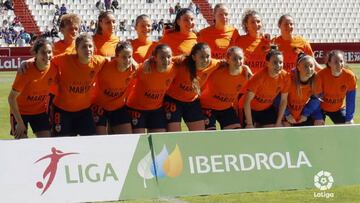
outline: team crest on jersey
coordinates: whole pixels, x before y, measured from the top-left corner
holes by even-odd
[[[165,86],[170,86],[171,82],[170,78],[169,80],[168,78],[165,83],[167,85]]]
[[[241,90],[242,86],[241,84],[238,84],[236,88],[236,91],[240,92],[239,91]]]
[[[95,123],[99,122],[99,116],[94,116],[93,119]]]
[[[61,125],[60,124],[56,124],[55,129],[56,132],[60,132],[61,130]]]
[[[207,78],[208,74],[206,73],[204,73],[200,75],[200,80],[205,80]]]
[[[341,91],[344,92],[346,91],[346,85],[341,85],[340,88]]]
[[[132,119],[132,124],[136,126],[138,123],[138,119],[134,118],[136,119]]]
[[[297,54],[300,54],[298,53],[302,52],[300,48],[298,47],[293,47],[293,52]]]
[[[91,70],[89,74],[90,78],[93,78],[95,75],[95,71],[93,69],[92,72]]]
[[[125,80],[125,84],[129,84],[130,80],[130,78],[128,78]]]
[[[171,114],[172,113],[168,112],[166,114],[166,119],[169,120],[171,119]]]
[[[51,86],[53,82],[53,78],[49,78],[48,81],[48,86]]]

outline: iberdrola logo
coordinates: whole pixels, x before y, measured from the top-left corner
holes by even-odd
[[[155,156],[150,151],[143,159],[141,159],[137,166],[137,171],[139,175],[143,178],[144,182],[144,188],[147,188],[146,179],[151,179],[155,177],[158,179],[163,179],[161,178],[169,177],[174,178],[180,175],[183,169],[183,162],[180,149],[178,145],[176,145],[173,151],[169,155],[166,145],[164,145],[160,153]],[[154,160],[153,157],[154,156]]]

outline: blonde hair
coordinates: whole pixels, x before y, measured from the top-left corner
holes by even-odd
[[[61,18],[59,28],[60,26],[60,29],[64,28],[66,25],[71,24],[76,24],[76,25],[80,26],[81,19],[80,18],[77,14],[71,13],[67,14],[64,14]]]

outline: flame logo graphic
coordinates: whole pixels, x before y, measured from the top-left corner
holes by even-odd
[[[159,179],[163,178],[168,177],[174,178],[180,175],[183,169],[183,161],[180,149],[178,145],[176,145],[173,151],[169,155],[166,145],[164,145],[160,153],[156,155],[154,160],[152,159],[151,152],[147,153],[144,158],[140,160],[137,167],[137,171],[139,175],[143,178],[144,182],[144,188],[147,188],[146,179],[151,179],[155,177]]]

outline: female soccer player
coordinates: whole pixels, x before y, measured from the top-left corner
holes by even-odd
[[[345,65],[344,52],[337,50],[333,50],[328,53],[326,60],[326,67],[318,73],[319,84],[321,89],[323,102],[321,104],[321,108],[323,115],[323,119],[325,122],[325,116],[329,116],[333,123],[338,124],[353,124],[353,116],[355,109],[356,87],[356,83],[357,79],[355,75],[351,70],[346,68]]]
[[[235,40],[234,45],[239,47],[243,49],[245,57],[245,64],[249,66],[251,70],[254,74],[258,72],[265,67],[265,63],[264,59],[266,55],[270,48],[270,36],[263,33],[262,27],[263,27],[262,21],[259,13],[253,10],[249,10],[244,13],[242,20],[242,27],[246,34],[247,35],[242,35]]]
[[[9,106],[10,104],[11,133],[16,139],[23,138],[27,138],[27,127],[29,122],[34,134],[38,137],[50,137],[50,128],[49,117],[47,109],[50,87],[55,81],[56,72],[54,68],[50,68],[50,61],[53,55],[52,48],[52,43],[44,38],[40,38],[35,41],[31,51],[35,58],[35,62],[27,62],[27,71],[24,73],[19,73],[17,74],[8,98]]]
[[[226,61],[227,63],[221,66],[211,74],[204,87],[200,98],[201,106],[205,116],[205,125],[207,130],[216,130],[216,121],[220,122],[221,129],[235,129],[241,127],[235,107],[237,104],[238,100],[237,100],[241,90],[252,75],[251,70],[244,63],[244,54],[241,48],[237,47],[230,47],[227,52],[226,57]]]
[[[315,114],[320,108],[320,100],[318,97],[320,93],[318,84],[316,82],[315,59],[308,55],[301,53],[298,58],[296,68],[291,70],[290,75],[290,86],[288,96],[288,102],[287,107],[285,111],[285,119],[284,126],[304,126],[317,124],[321,124],[322,117],[316,117]]]
[[[131,75],[135,72],[135,68],[132,64],[132,56],[133,50],[129,42],[119,42],[116,47],[115,51],[116,55],[112,61],[106,64],[99,73],[97,77],[97,82],[95,86],[96,93],[95,94],[95,100],[92,108],[96,124],[96,128],[97,134],[108,134],[107,129],[107,125],[108,123],[111,130],[111,133],[115,134],[132,133],[131,122],[129,114],[125,104],[125,100],[128,94],[128,87],[131,82],[130,81]]]
[[[189,54],[192,48],[197,42],[197,37],[195,33],[194,34],[195,20],[194,14],[189,8],[182,8],[177,14],[174,23],[174,29],[167,31],[165,31],[163,37],[159,40],[158,44],[167,44],[172,50],[174,56],[185,54]]]
[[[62,34],[63,34],[64,38],[64,39],[54,43],[54,56],[56,56],[62,54],[72,54],[76,53],[75,46],[75,40],[79,33],[80,22],[81,20],[78,15],[70,13],[62,16],[61,19],[59,29]]]
[[[282,126],[282,120],[287,104],[288,89],[290,84],[289,77],[286,71],[283,70],[283,54],[275,48],[273,48],[266,54],[266,68],[264,68],[252,77],[248,82],[246,87],[247,91],[244,98],[243,105],[245,116],[246,128],[253,128],[255,123],[257,127],[278,127]],[[275,99],[278,94],[281,95],[279,107],[277,112],[273,104]]]
[[[134,60],[138,63],[142,63],[152,54],[149,51],[150,47],[154,45],[156,43],[154,42],[149,40],[149,38],[151,34],[151,25],[152,23],[150,17],[144,14],[142,14],[136,18],[135,25],[135,29],[137,33],[138,37],[137,39],[131,40],[130,41],[133,48],[133,56]]]
[[[212,53],[211,54],[213,58],[218,59],[224,59],[226,54],[227,49],[230,47],[232,41],[238,37],[238,30],[232,26],[228,25],[228,21],[229,21],[228,17],[229,13],[227,6],[223,3],[215,4],[214,11],[215,24],[201,30],[198,35],[198,42],[203,42],[209,44]]]
[[[56,57],[52,60],[52,64],[57,69],[58,75],[58,92],[55,96],[53,104],[52,121],[52,125],[54,136],[88,135],[94,135],[96,132],[95,125],[93,121],[92,112],[90,108],[92,97],[92,89],[97,75],[106,62],[106,58],[99,56],[94,56],[94,44],[92,38],[89,34],[82,34],[75,40],[76,54],[62,55]]]
[[[172,53],[170,47],[164,44],[161,44],[156,46],[152,54],[153,59],[155,63],[151,63],[151,67],[150,71],[144,71],[144,64],[142,65],[136,70],[133,85],[130,89],[126,104],[128,106],[134,133],[144,133],[147,128],[149,132],[166,132],[166,124],[165,115],[163,107],[163,100],[165,93],[169,87],[175,76],[176,72],[171,61]]]
[[[114,35],[114,33],[116,26],[116,19],[114,15],[111,11],[104,11],[99,14],[98,19],[98,27],[96,33],[93,38],[95,46],[95,54],[108,57],[112,57],[115,56],[115,48],[118,42],[119,42],[119,38]]]
[[[280,17],[278,21],[278,26],[280,30],[281,34],[277,37],[272,40],[272,43],[276,44],[279,48],[279,50],[283,53],[284,59],[284,70],[289,72],[292,68],[296,66],[296,62],[298,54],[303,53],[315,57],[309,42],[301,36],[293,36],[294,26],[294,21],[291,15],[285,14]],[[321,66],[316,63],[316,68],[321,70]]]
[[[164,106],[168,123],[167,127],[168,131],[181,131],[181,119],[183,118],[190,131],[201,130],[205,130],[204,117],[202,113],[199,98],[201,88],[210,75],[218,66],[218,60],[214,59],[211,59],[211,51],[209,46],[205,43],[197,43],[192,49],[190,54],[180,63],[176,66],[178,71],[168,91],[164,100]]]

